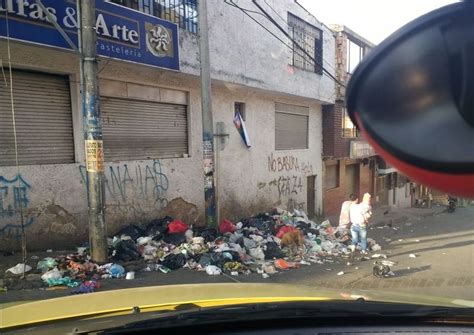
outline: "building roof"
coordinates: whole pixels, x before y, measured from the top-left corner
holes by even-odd
[[[345,25],[335,24],[330,24],[329,27],[334,31],[338,33],[340,33],[338,32],[344,33],[350,37],[363,44],[372,48],[376,46],[374,44],[363,37],[346,26]]]

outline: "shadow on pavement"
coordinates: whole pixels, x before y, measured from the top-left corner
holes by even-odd
[[[469,240],[467,241],[455,242],[437,246],[418,249],[413,250],[409,250],[402,252],[389,255],[392,257],[408,254],[414,254],[427,251],[431,251],[441,249],[445,249],[461,247],[465,246],[474,245],[474,241],[473,240]]]
[[[410,275],[416,273],[426,271],[431,269],[431,265],[427,265],[425,266],[417,267],[408,269],[396,270],[394,270],[395,276],[396,277],[402,277]]]

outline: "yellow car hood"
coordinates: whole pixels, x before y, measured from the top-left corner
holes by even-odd
[[[201,307],[214,307],[228,305],[273,302],[306,301],[351,300],[363,298],[369,301],[381,301],[395,303],[406,303],[452,307],[474,307],[474,303],[469,301],[430,297],[399,293],[351,291],[321,290],[304,286],[269,284],[194,284],[188,285],[157,286],[115,290],[29,302],[23,302],[2,305],[0,312],[0,329],[71,318],[90,318],[129,314],[134,307],[139,307],[142,312],[174,309],[177,305],[194,304]]]

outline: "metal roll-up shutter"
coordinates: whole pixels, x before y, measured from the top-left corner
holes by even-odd
[[[75,161],[72,117],[69,82],[67,77],[47,74],[12,70],[14,106],[19,160],[20,165],[72,163]],[[0,80],[0,166],[15,166],[15,153],[13,123],[11,103],[9,70],[4,68],[5,80]]]
[[[181,105],[107,97],[101,97],[101,105],[103,128],[104,151],[105,161],[116,161],[160,158],[183,157],[184,154],[188,154],[188,139],[187,106]]]
[[[309,109],[308,107],[297,106],[279,103],[276,103],[275,107],[276,111],[275,116],[275,150],[300,149],[308,149],[308,143]]]

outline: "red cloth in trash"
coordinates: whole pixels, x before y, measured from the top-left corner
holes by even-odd
[[[179,220],[173,220],[168,226],[168,233],[176,233],[183,234],[190,228],[185,223]]]
[[[296,230],[296,228],[289,226],[282,226],[279,230],[277,234],[276,235],[277,238],[281,239],[286,233]]]
[[[231,221],[227,220],[222,220],[219,226],[219,230],[221,234],[229,233],[233,233],[236,229],[236,227]]]

